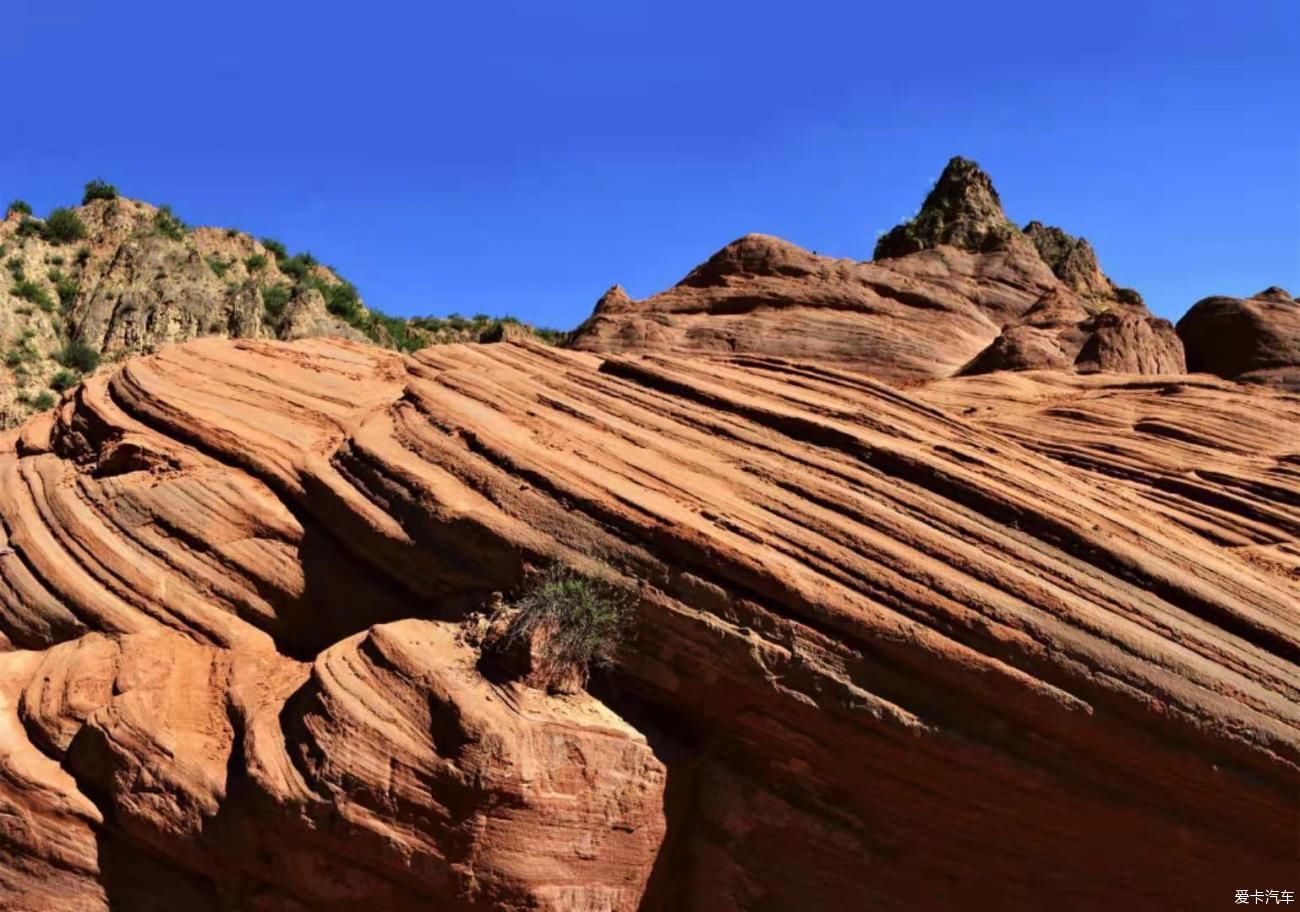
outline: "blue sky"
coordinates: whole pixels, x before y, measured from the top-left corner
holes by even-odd
[[[277,238],[338,267],[372,304],[395,314],[508,313],[561,328],[575,325],[614,281],[639,298],[668,286],[725,243],[749,231],[773,232],[819,252],[866,259],[878,233],[912,213],[950,155],[972,156],[991,173],[1013,220],[1040,219],[1090,239],[1110,276],[1143,292],[1156,312],[1173,318],[1208,293],[1246,294],[1276,283],[1300,291],[1300,3],[1278,2],[911,3],[609,3],[226,2],[219,4],[0,0],[0,65],[6,74],[4,136],[0,143],[0,198],[27,198],[39,211],[78,200],[84,181],[102,175],[129,195],[172,206],[191,224],[229,225]]]

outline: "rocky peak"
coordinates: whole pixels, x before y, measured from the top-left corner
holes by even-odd
[[[703,289],[725,284],[729,278],[738,276],[751,277],[759,276],[799,278],[808,276],[816,271],[819,258],[814,254],[781,238],[765,234],[751,233],[727,245],[689,273],[679,285]]]
[[[1059,227],[1044,225],[1041,221],[1033,220],[1024,227],[1023,232],[1028,239],[1032,241],[1040,256],[1058,278],[1071,289],[1079,293],[1105,295],[1110,294],[1111,284],[1102,272],[1093,249],[1085,239],[1072,236]]]
[[[600,298],[595,307],[595,313],[619,312],[628,308],[632,303],[631,298],[620,284],[614,284]]]
[[[1277,301],[1284,303],[1293,303],[1297,300],[1287,290],[1278,286],[1271,286],[1254,295],[1254,299],[1259,300]]]
[[[1143,307],[1142,297],[1134,290],[1117,286],[1101,269],[1094,250],[1085,238],[1072,236],[1061,228],[1044,224],[1037,220],[1032,220],[1023,228],[1023,234],[1032,242],[1040,257],[1066,286],[1086,298],[1108,300],[1132,307]]]
[[[874,259],[897,257],[946,244],[979,253],[1003,248],[1016,230],[1003,211],[1000,198],[989,176],[974,161],[957,156],[949,161],[915,217],[897,226],[879,239],[874,252]]]

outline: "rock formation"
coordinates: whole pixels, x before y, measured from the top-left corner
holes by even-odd
[[[989,252],[1006,248],[1018,232],[1003,211],[1000,198],[989,176],[974,162],[961,157],[955,157],[949,161],[915,217],[893,228],[877,241],[873,257],[877,260],[899,257],[944,245],[953,246],[973,252]]]
[[[574,347],[595,352],[659,351],[686,354],[750,354],[816,360],[892,382],[915,381],[973,371],[1057,367],[1082,371],[1166,373],[1183,370],[1182,346],[1170,324],[1149,314],[1136,292],[1116,287],[1100,270],[1088,242],[1033,221],[1022,234],[1006,217],[990,178],[972,162],[957,157],[948,164],[917,216],[883,236],[877,244],[875,263],[823,258],[778,238],[751,234],[725,247],[672,288],[642,301],[632,301],[618,285],[600,299],[591,318],[574,333]]]
[[[903,392],[855,373],[768,357],[596,356],[523,343],[434,347],[409,357],[347,342],[195,341],[98,374],[0,444],[0,905],[16,910],[195,909],[540,909],[614,912],[1002,908],[1194,907],[1246,885],[1290,884],[1300,821],[1300,465],[1291,443],[1300,403],[1280,392],[1203,377],[1131,378],[1044,372],[957,377]],[[588,693],[560,695],[482,676],[471,635],[475,613],[557,563],[624,591],[635,607],[634,633],[614,670],[593,677]],[[753,292],[818,275],[860,295],[911,309],[907,272],[871,266],[898,294],[864,291],[859,265],[823,260],[768,239],[750,239],[691,274],[684,290],[720,289],[742,275]],[[902,258],[959,317],[973,314],[942,288],[959,267],[976,276],[989,263],[950,246]],[[977,288],[990,312],[1017,299],[1003,273]],[[1040,260],[1030,274],[1048,290],[1061,288]],[[634,306],[612,290],[607,311]]]
[[[528,327],[510,319],[463,318],[399,320],[368,309],[350,284],[306,253],[292,256],[275,241],[262,242],[236,229],[189,228],[167,209],[120,197],[91,199],[61,216],[77,230],[64,235],[50,230],[48,220],[35,219],[18,208],[11,208],[0,225],[0,430],[43,408],[101,359],[113,361],[198,337],[289,339],[326,336],[362,340],[407,349],[447,341],[476,341],[485,334],[531,333],[554,342],[558,334]]]
[[[345,282],[327,268],[308,260],[291,263],[244,232],[213,228],[189,229],[167,209],[121,197],[93,199],[64,213],[78,231],[64,235],[52,234],[45,223],[12,208],[0,226],[0,249],[5,271],[0,274],[0,346],[7,370],[0,370],[0,411],[12,419],[31,412],[60,370],[66,375],[86,370],[90,359],[113,360],[202,336],[215,335],[244,338],[298,338],[324,335],[363,339],[363,333],[330,311],[318,288],[346,288]],[[71,343],[90,353],[78,361],[63,354]],[[53,381],[56,390],[67,381]]]
[[[1300,303],[1286,290],[1273,286],[1248,299],[1215,296],[1198,301],[1179,322],[1176,328],[1186,348],[1189,370],[1206,372],[1247,382],[1270,382],[1300,391]]]

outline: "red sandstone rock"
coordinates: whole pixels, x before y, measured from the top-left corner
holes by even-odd
[[[1295,870],[1300,762],[1300,472],[1288,442],[1300,414],[1294,397],[1213,379],[1029,373],[956,378],[905,392],[839,370],[769,358],[598,357],[522,343],[432,348],[409,359],[347,343],[206,342],[175,347],[78,388],[47,425],[0,437],[0,897],[12,909],[166,908],[708,910],[1003,907],[1093,909],[1139,896],[1151,908],[1192,907],[1246,883],[1280,883]],[[455,629],[459,619],[554,560],[603,578],[636,599],[635,635],[617,670],[570,698],[485,680]],[[921,264],[968,255],[950,248],[905,257]]]
[[[893,382],[947,377],[966,371],[1054,368],[1133,373],[1159,373],[1183,370],[1182,345],[1169,322],[1152,317],[1134,291],[1118,288],[1101,271],[1087,242],[1033,221],[1023,234],[1007,220],[989,177],[964,158],[951,161],[916,218],[880,238],[874,263],[823,258],[777,238],[751,234],[728,245],[670,289],[635,302],[617,285],[600,299],[592,316],[573,334],[575,348],[600,353],[648,351],[709,356],[744,354],[814,360]],[[1052,320],[1043,319],[1044,302],[1051,302]]]
[[[1177,330],[1186,348],[1189,369],[1250,382],[1268,382],[1300,390],[1300,303],[1282,288],[1271,287],[1251,298],[1211,297],[1198,301],[1178,323]]]

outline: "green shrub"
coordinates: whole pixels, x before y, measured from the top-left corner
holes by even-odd
[[[1140,293],[1133,288],[1125,287],[1115,287],[1115,297],[1122,303],[1130,306],[1137,307],[1143,306],[1143,299]]]
[[[356,287],[346,281],[339,284],[324,284],[320,289],[324,298],[328,312],[351,323],[359,319],[362,315],[360,300]]]
[[[47,217],[42,233],[46,240],[56,244],[67,243],[83,239],[87,236],[87,229],[77,213],[67,208],[57,208]]]
[[[155,234],[175,241],[184,240],[188,228],[185,223],[176,216],[169,205],[162,205],[154,216],[153,229]]]
[[[54,390],[61,393],[73,387],[79,382],[79,378],[77,374],[67,369],[63,369],[54,374],[49,383],[49,387]]]
[[[232,228],[228,228],[225,232],[225,237],[232,239],[238,237],[239,233],[237,229]]]
[[[278,320],[281,316],[291,297],[291,290],[286,286],[278,285],[262,289],[261,294],[265,313],[273,320]]]
[[[84,189],[82,204],[85,205],[95,200],[112,200],[117,198],[119,194],[116,187],[99,179],[94,179],[85,184]]]
[[[311,274],[312,268],[318,264],[315,258],[309,253],[300,253],[290,257],[280,259],[278,264],[281,271],[290,276],[298,282],[304,282]]]
[[[22,278],[23,270],[23,261],[19,256],[14,256],[5,261],[6,268],[16,280]]]
[[[585,684],[591,668],[613,665],[621,644],[626,640],[632,615],[631,604],[623,592],[600,580],[585,577],[558,565],[550,568],[509,607],[514,609],[507,626],[506,641],[529,640],[538,646],[541,678],[549,685],[575,678]]]
[[[207,258],[206,262],[218,278],[223,278],[230,267],[233,263],[223,261],[215,255],[212,255]]]
[[[411,324],[406,320],[394,317],[372,310],[366,317],[363,325],[359,327],[376,344],[390,347],[400,351],[413,352],[425,347],[427,343],[423,336],[411,331]]]
[[[24,279],[17,282],[12,291],[17,297],[30,302],[46,312],[51,312],[56,308],[53,301],[43,287],[30,280]]]
[[[247,270],[251,273],[260,271],[265,268],[268,262],[267,257],[261,254],[253,254],[246,258],[244,262]]]
[[[262,238],[260,243],[278,260],[286,259],[288,255],[287,249],[283,243],[271,238]]]
[[[43,235],[44,229],[42,223],[29,217],[24,217],[20,223],[16,231],[17,236],[21,238],[29,238]]]
[[[26,202],[20,199],[14,199],[8,206],[6,210],[6,218],[11,214],[15,212],[25,216],[30,216],[33,212],[32,207]]]
[[[65,259],[61,256],[55,255],[57,256],[50,257],[48,261],[52,266],[60,267],[65,264]]]
[[[11,369],[19,367],[23,362],[23,357],[21,352],[17,349],[9,349],[4,356],[4,362],[5,366]]]
[[[90,373],[98,367],[100,360],[100,354],[92,347],[82,341],[70,341],[55,357],[56,361],[65,367],[85,373]]]
[[[75,261],[78,267],[84,267],[90,258],[90,251],[88,247],[83,246],[78,248]]]
[[[79,291],[79,285],[76,280],[64,273],[60,269],[54,268],[49,271],[48,276],[50,281],[54,283],[61,307],[66,312],[72,305]]]
[[[55,406],[58,402],[53,395],[48,391],[43,390],[33,399],[31,403],[34,408],[39,411],[45,411]]]

